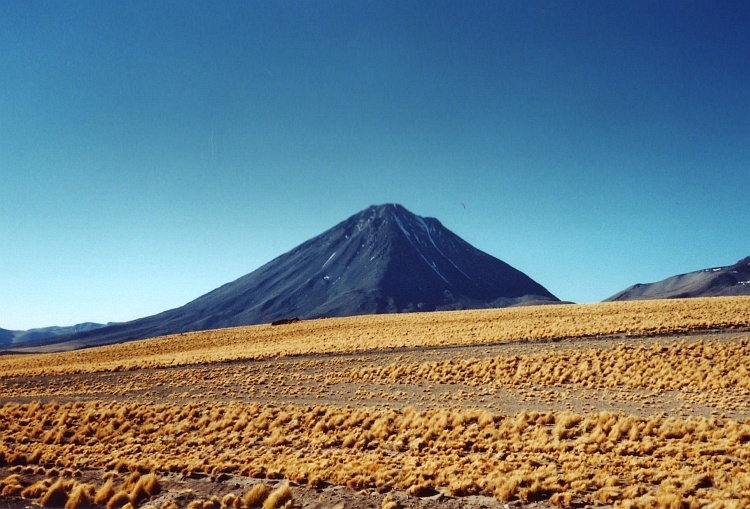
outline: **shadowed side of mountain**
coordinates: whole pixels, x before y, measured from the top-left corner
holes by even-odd
[[[371,314],[502,307],[532,303],[558,303],[558,299],[543,287],[515,268],[475,248],[444,227],[437,219],[419,217],[396,203],[368,208],[235,281],[224,285],[180,307],[153,316],[56,339],[68,341],[77,348],[184,332],[266,323],[292,317],[307,319]]]
[[[0,328],[0,345],[10,344],[12,343],[15,336],[15,333],[12,331]]]
[[[750,295],[750,256],[730,266],[710,268],[670,277],[658,282],[646,284],[636,284],[610,297],[606,301],[638,300],[653,299]]]
[[[55,326],[31,329],[24,331],[17,331],[16,335],[13,339],[12,343],[25,343],[37,341],[42,341],[51,338],[87,331],[95,330],[106,326],[105,324],[87,322],[69,326]]]
[[[0,329],[0,345],[6,346],[6,349],[15,349],[40,346],[55,343],[61,341],[67,341],[70,335],[87,331],[91,331],[108,326],[113,325],[115,323],[102,324],[89,322],[85,322],[71,326],[55,326],[39,328],[35,328],[27,330],[10,330]]]

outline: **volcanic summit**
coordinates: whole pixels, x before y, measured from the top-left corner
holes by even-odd
[[[293,317],[304,319],[372,314],[500,307],[523,304],[560,302],[549,291],[526,275],[500,260],[473,247],[446,228],[437,219],[419,217],[396,203],[369,207],[248,274],[216,289],[180,307],[147,317],[65,337],[80,346],[110,343],[184,332],[265,323]]]

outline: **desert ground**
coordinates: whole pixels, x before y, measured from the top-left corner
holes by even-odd
[[[750,500],[750,297],[736,297],[551,306],[340,318],[199,332],[77,351],[0,356],[0,506],[193,508],[246,507],[425,507],[746,507]]]

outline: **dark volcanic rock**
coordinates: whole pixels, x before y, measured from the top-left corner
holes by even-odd
[[[175,333],[265,323],[292,317],[306,319],[369,314],[498,307],[527,303],[560,302],[550,292],[524,274],[501,261],[476,249],[448,230],[437,219],[417,217],[398,204],[370,207],[275,259],[251,273],[216,289],[181,307],[149,317],[67,337],[79,346],[110,343]]]
[[[679,275],[668,278],[658,282],[646,284],[636,284],[610,297],[606,301],[636,300],[651,299],[700,297],[713,296],[725,296],[750,295],[750,256],[730,266],[711,268]]]
[[[294,318],[286,319],[279,319],[272,322],[271,323],[272,326],[285,325],[296,323],[300,321],[300,319],[296,317],[292,317]]]

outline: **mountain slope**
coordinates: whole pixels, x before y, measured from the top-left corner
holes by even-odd
[[[15,336],[15,333],[12,331],[0,328],[0,345],[8,344],[12,343]]]
[[[275,259],[251,273],[216,289],[181,307],[149,317],[66,337],[78,346],[109,343],[183,332],[265,323],[282,318],[298,317],[302,319],[382,313],[497,307],[536,302],[559,302],[557,298],[529,277],[505,263],[476,249],[445,228],[437,219],[418,217],[399,205],[391,204],[370,207]]]
[[[24,331],[18,331],[12,343],[23,343],[33,341],[38,341],[79,332],[94,330],[106,326],[105,324],[93,323],[91,321],[71,326],[55,326],[31,329]]]
[[[60,336],[65,336],[79,332],[92,330],[103,327],[107,325],[112,325],[112,323],[104,324],[86,322],[70,326],[55,326],[25,330],[16,330],[12,331],[3,329],[0,329],[0,344],[13,344],[42,341]]]
[[[646,284],[636,284],[610,297],[606,301],[634,300],[649,299],[698,297],[750,295],[750,256],[730,266],[711,268],[670,277],[658,282]]]

